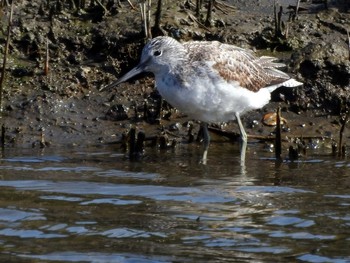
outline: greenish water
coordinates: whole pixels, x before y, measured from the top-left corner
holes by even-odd
[[[313,153],[297,162],[275,163],[273,154],[262,150],[259,144],[249,144],[245,169],[240,169],[238,146],[212,143],[207,166],[198,164],[201,148],[194,146],[182,146],[174,151],[149,150],[143,160],[134,162],[128,160],[113,147],[74,149],[6,150],[0,161],[0,262],[296,262],[350,262],[350,161],[333,158],[327,154]]]

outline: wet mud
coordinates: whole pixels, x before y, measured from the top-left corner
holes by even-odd
[[[163,101],[155,89],[152,75],[142,75],[112,90],[99,90],[126,72],[138,62],[141,50],[146,40],[139,5],[134,1],[41,1],[24,1],[15,2],[9,54],[6,64],[1,122],[4,147],[53,147],[113,143],[122,148],[130,148],[130,138],[139,136],[142,145],[169,148],[175,147],[180,143],[185,144],[200,141],[199,125]],[[263,122],[265,114],[274,113],[279,106],[284,121],[282,128],[282,137],[285,149],[301,138],[309,145],[324,144],[329,148],[339,141],[339,134],[348,114],[350,81],[350,60],[348,36],[347,32],[350,28],[350,4],[347,0],[329,1],[327,5],[322,1],[301,1],[298,14],[295,14],[295,1],[282,1],[274,8],[270,1],[215,1],[208,19],[208,3],[204,3],[201,10],[197,10],[196,1],[163,1],[159,25],[153,27],[157,4],[151,5],[151,32],[153,36],[165,34],[181,40],[216,40],[255,50],[258,54],[279,57],[287,66],[287,71],[305,85],[295,89],[282,88],[272,93],[272,101],[263,109],[246,114],[243,119],[247,132],[253,141],[262,141],[268,146],[273,139],[276,127]],[[213,124],[211,128],[214,143],[221,140],[236,140],[238,129],[235,122],[222,124]],[[1,1],[1,13],[0,50],[2,61],[5,48],[10,1]],[[349,134],[345,124],[343,140],[346,144]]]

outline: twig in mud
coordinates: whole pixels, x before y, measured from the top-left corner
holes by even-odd
[[[1,143],[1,148],[4,149],[5,145],[5,135],[6,129],[4,124],[2,124],[1,129],[1,138],[0,145]]]
[[[2,0],[4,1],[0,1],[0,6],[2,7],[11,5],[9,4],[9,0]]]
[[[299,8],[300,4],[300,0],[297,0],[295,11],[295,19],[297,19]]]
[[[233,6],[225,3],[218,0],[214,0],[213,3],[214,7],[219,10],[223,13],[227,15],[230,13],[224,9],[228,9],[232,11],[237,9]]]
[[[280,9],[277,15],[278,21],[277,20],[278,29],[277,34],[278,36],[282,36],[282,20],[283,8],[284,7],[280,6]]]
[[[46,77],[49,73],[49,41],[47,36],[46,41],[46,54],[45,59],[44,70],[44,74]]]
[[[3,107],[3,102],[2,104],[3,98],[3,84],[5,76],[5,72],[7,60],[8,53],[10,40],[10,36],[12,25],[12,21],[14,5],[14,1],[12,1],[11,5],[9,18],[8,21],[8,26],[6,43],[4,53],[2,70],[0,78],[0,110],[2,113]]]
[[[348,44],[348,48],[349,58],[349,62],[350,60],[350,35],[348,30],[347,30]]]
[[[202,2],[204,1],[200,0],[196,0],[196,17],[199,18],[200,17],[200,13],[202,5]]]
[[[277,8],[276,1],[274,1],[274,17],[275,33],[275,37],[277,37],[279,29],[278,27],[278,23]]]
[[[40,138],[40,148],[46,148],[44,147],[48,146],[48,144],[45,139],[45,130],[46,129],[42,128],[40,130],[41,133]]]
[[[135,154],[139,155],[139,156],[143,154],[145,145],[145,139],[146,137],[144,132],[140,131],[137,135],[137,139],[135,147],[135,152],[136,150]]]
[[[289,34],[289,32],[290,22],[287,22],[285,28],[284,36],[286,40],[287,38],[288,40]]]
[[[131,128],[129,132],[129,158],[132,159],[133,159],[135,153],[136,145],[136,130],[135,128]]]
[[[160,26],[160,22],[162,13],[162,0],[158,0],[157,9],[155,15],[155,21],[153,29],[154,34],[159,35],[164,35]]]
[[[273,6],[274,14],[274,21],[275,33],[276,35],[277,29],[277,11],[276,0],[274,0]]]
[[[107,14],[108,12],[108,11],[105,7],[100,1],[101,0],[95,0],[96,3],[104,10],[104,14]]]
[[[282,146],[281,137],[281,110],[279,106],[277,110],[276,121],[276,130],[275,147],[275,156],[277,160],[279,160],[281,159],[281,155],[282,149],[281,151]]]
[[[134,5],[132,4],[130,0],[127,0],[128,4],[130,5],[132,9],[135,9]]]
[[[207,15],[205,23],[205,26],[210,27],[212,22],[212,17],[213,1],[215,0],[209,0],[208,5]]]
[[[147,14],[148,12],[147,19],[147,26],[148,32],[147,34],[149,39],[153,38],[152,37],[150,22],[151,20],[151,0],[147,0]]]
[[[146,18],[145,11],[145,2],[143,2],[139,4],[140,8],[141,16],[141,21],[143,25],[143,29],[146,35],[147,29],[146,21],[145,16]]]
[[[208,31],[210,31],[210,29],[204,25],[193,15],[189,12],[187,10],[186,14],[187,13],[189,17],[192,21],[197,23],[200,27]]]
[[[343,157],[345,156],[342,156],[343,150],[343,135],[345,128],[346,124],[348,121],[350,112],[346,112],[345,116],[344,117],[342,125],[340,131],[339,136],[338,153],[338,157]]]
[[[128,133],[124,138],[124,143],[128,143],[129,157],[130,160],[136,160],[140,158],[143,154],[145,145],[145,141],[146,137],[144,132],[140,131],[137,135],[137,139],[136,136],[136,128],[131,128]]]
[[[281,5],[278,14],[277,12],[277,8],[276,1],[274,1],[274,15],[275,33],[275,38],[278,38],[283,36],[282,33],[282,20],[283,8]]]
[[[141,17],[141,21],[142,21],[146,39],[151,39],[152,37],[150,26],[151,8],[151,0],[146,0],[141,3],[140,2]]]

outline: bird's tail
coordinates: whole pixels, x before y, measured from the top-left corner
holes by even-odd
[[[292,78],[289,79],[283,82],[273,85],[266,87],[266,89],[268,89],[270,93],[274,91],[276,89],[283,86],[284,87],[292,88],[295,87],[303,85],[304,84]]]
[[[292,78],[286,73],[277,69],[278,68],[283,67],[286,65],[282,63],[274,62],[276,58],[268,56],[263,56],[257,59],[258,64],[264,68],[267,74],[274,78],[275,80],[273,84],[267,87],[266,87],[270,93],[276,89],[283,86],[286,87],[295,87],[303,85],[303,83],[299,82],[296,80]]]

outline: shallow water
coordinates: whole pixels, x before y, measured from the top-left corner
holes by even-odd
[[[149,150],[144,160],[133,162],[128,160],[113,146],[79,149],[7,150],[2,154],[0,170],[0,226],[1,262],[230,262],[350,262],[350,172],[350,161],[337,159],[327,154],[313,153],[297,162],[275,163],[273,154],[263,150],[260,144],[250,144],[247,155],[246,168],[242,170],[239,165],[239,153],[236,145],[212,143],[207,166],[197,164],[201,149],[196,146],[182,146],[174,151]]]

